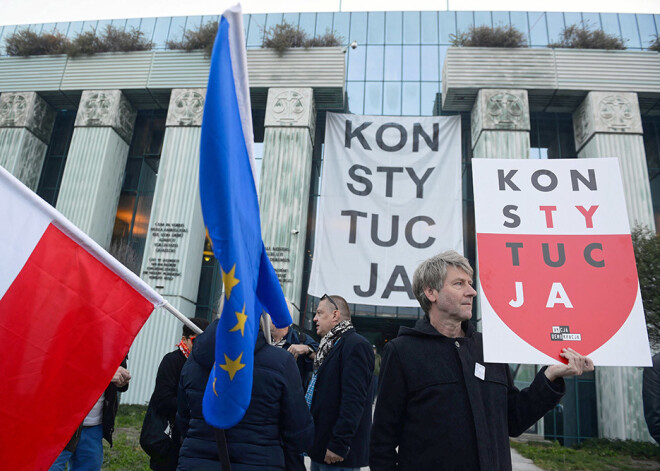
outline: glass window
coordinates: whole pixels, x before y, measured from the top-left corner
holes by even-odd
[[[347,82],[346,86],[346,90],[348,98],[347,108],[350,113],[363,114],[364,104],[364,82]]]
[[[657,34],[654,20],[653,15],[643,14],[637,14],[637,20],[643,48],[647,48],[655,39]]]
[[[402,115],[407,116],[416,116],[420,115],[420,84],[417,82],[403,82],[402,105]]]
[[[492,11],[492,20],[493,26],[497,27],[499,26],[508,27],[510,24],[509,12],[504,11],[502,12]]]
[[[167,39],[169,35],[171,19],[169,16],[164,18],[157,18],[152,39],[156,47],[165,47]]]
[[[385,12],[368,12],[368,44],[384,44],[384,30]]]
[[[126,31],[130,31],[133,29],[142,31],[141,28],[140,23],[141,25],[141,20],[138,18],[131,18],[133,19],[128,19],[126,22]],[[149,34],[152,32],[150,31],[147,33]],[[143,35],[146,37],[147,35],[148,34]]]
[[[593,30],[597,29],[601,29],[600,16],[598,13],[582,13],[582,20],[584,25],[589,28]]]
[[[389,46],[385,46],[384,68],[384,80],[401,80],[402,46]]]
[[[266,14],[252,14],[250,17],[250,21],[248,35],[246,42],[248,47],[254,46],[255,47],[261,47],[263,43],[263,37],[265,28]]]
[[[403,12],[403,40],[404,44],[420,44],[420,12]]]
[[[314,37],[315,35],[324,34],[324,32],[317,33],[315,30],[316,22],[316,13],[300,13],[299,24],[299,28],[307,33],[310,38]]]
[[[619,14],[619,21],[621,28],[622,36],[626,42],[625,44],[627,48],[641,48],[641,43],[636,21],[634,14]]]
[[[470,28],[474,25],[474,16],[473,12],[460,11],[456,12],[457,18],[457,29],[459,33],[468,32]]]
[[[71,139],[73,133],[76,114],[76,110],[64,110],[57,113],[51,137],[44,160],[42,171],[37,190],[37,194],[50,204],[55,206],[58,194]]]
[[[439,20],[439,32],[440,42],[443,44],[450,44],[451,36],[456,34],[456,17],[455,12],[438,12]]]
[[[92,20],[94,21],[85,21],[82,28],[81,32],[95,32],[97,28],[98,21],[96,20]]]
[[[366,73],[366,80],[383,80],[384,50],[384,46],[374,46],[370,45],[367,46]]]
[[[167,41],[180,41],[183,39],[183,35],[186,27],[186,17],[173,17],[171,22],[169,31]]]
[[[333,29],[332,21],[333,23],[333,14],[330,12],[323,13],[318,13],[316,19],[316,35],[323,35],[327,32],[331,32]]]
[[[283,23],[284,21],[295,27],[299,27],[300,14],[298,13],[284,13],[282,19]]]
[[[334,13],[333,20],[333,31],[342,37],[345,45],[350,44],[353,40],[349,33],[350,28],[351,14],[349,13]]]
[[[401,82],[384,82],[383,115],[398,116],[401,114]]]
[[[383,84],[382,82],[366,82],[365,87],[365,100],[364,113],[368,115],[382,115],[382,106]]]
[[[122,19],[118,20],[116,19],[111,21],[111,26],[119,31],[124,31],[126,26],[126,19]]]
[[[423,45],[421,48],[421,80],[426,81],[436,81],[440,80],[440,76],[438,60],[439,56],[438,50],[438,46]]]
[[[547,46],[548,42],[548,36],[545,13],[539,12],[529,12],[528,17],[530,33],[530,42],[531,46]],[[552,42],[556,40],[556,38],[552,38]]]
[[[387,44],[402,44],[402,28],[403,16],[402,12],[386,12],[386,17],[385,40]]]
[[[56,24],[54,23],[44,23],[41,30],[42,35],[47,33],[52,34],[54,31],[56,27]],[[126,20],[121,20],[124,21]]]
[[[478,11],[474,13],[475,25],[477,27],[481,26],[485,26],[492,27],[492,19],[491,12],[485,11]]]
[[[142,18],[140,25],[140,29],[144,34],[145,39],[152,41],[156,22],[156,18]]]
[[[367,12],[355,12],[351,14],[350,29],[350,35],[349,42],[356,41],[360,44],[365,44],[366,40]]]
[[[563,31],[565,27],[564,23],[563,14],[554,12],[547,13],[548,36],[550,42],[555,42],[559,41]]]
[[[582,17],[580,13],[569,12],[565,12],[564,15],[564,21],[566,26],[575,25],[583,26],[582,25]]]
[[[365,76],[365,61],[367,48],[363,45],[358,47],[355,49],[349,48],[347,52],[348,58],[348,63],[347,80],[364,80]]]
[[[439,82],[421,82],[421,116],[430,116],[434,115],[436,100],[439,99]]]
[[[201,16],[188,16],[187,19],[185,26],[185,31],[195,31],[199,30],[200,26],[202,25],[203,17]]]
[[[403,46],[403,80],[420,80],[420,46]]]
[[[105,32],[107,26],[111,25],[112,20],[100,20],[97,25],[96,28],[97,35],[101,34]]]
[[[438,23],[437,12],[421,12],[421,25],[422,31],[421,30],[422,41],[421,39],[422,44],[438,44]]]
[[[617,14],[613,13],[601,13],[600,15],[602,27],[603,31],[609,34],[614,35],[621,38],[621,33]]]
[[[273,27],[282,23],[282,19],[283,17],[282,13],[270,13],[266,15],[266,20],[265,29],[267,33],[272,27]]]
[[[511,25],[518,30],[523,33],[528,45],[529,43],[529,27],[527,19],[527,13],[523,12],[511,12],[510,17]]]

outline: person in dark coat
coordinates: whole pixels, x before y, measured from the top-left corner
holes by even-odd
[[[653,366],[644,369],[643,376],[643,405],[645,418],[649,432],[655,441],[660,445],[660,353],[653,356]]]
[[[149,403],[154,407],[156,413],[168,419],[172,433],[172,445],[167,456],[162,457],[150,456],[150,469],[157,471],[168,471],[175,470],[177,466],[179,449],[181,440],[175,425],[177,406],[177,398],[179,382],[181,371],[191,351],[194,339],[198,336],[184,323],[182,331],[182,337],[175,350],[166,354],[161,361],[157,373],[155,387]],[[191,322],[203,331],[209,326],[209,320],[202,318],[191,318]]]
[[[254,372],[251,402],[241,422],[225,432],[232,471],[286,470],[286,455],[299,455],[311,445],[314,427],[310,413],[305,403],[299,374],[294,358],[290,353],[267,344],[261,331],[257,336],[254,352]],[[205,421],[202,412],[202,401],[209,374],[214,363],[216,332],[218,321],[216,320],[195,341],[192,352],[181,373],[178,402],[177,421],[183,440],[179,455],[178,469],[184,471],[188,470],[201,471],[221,469],[214,430]]]
[[[314,373],[310,382],[306,397],[314,419],[315,431],[314,443],[308,453],[312,461],[311,471],[329,469],[357,469],[368,464],[368,443],[371,424],[371,385],[374,366],[374,354],[370,343],[355,331],[350,320],[350,313],[348,305],[342,297],[324,295],[319,302],[314,319],[318,335],[322,337],[314,364]]]
[[[447,251],[423,262],[414,273],[413,290],[426,316],[418,321],[414,329],[401,327],[398,337],[385,346],[380,374],[380,385],[370,444],[370,467],[371,471],[394,470],[434,471],[443,470],[512,470],[508,437],[521,434],[557,404],[565,392],[563,377],[593,370],[593,362],[570,349],[564,349],[562,355],[569,363],[542,368],[529,387],[521,391],[515,387],[508,364],[484,363],[482,336],[469,321],[472,315],[472,301],[476,293],[472,286],[472,270],[467,259],[453,251]]]
[[[282,348],[292,354],[296,360],[297,365],[300,372],[303,390],[306,390],[313,370],[313,364],[319,344],[310,336],[302,332],[296,331],[293,325],[278,329],[271,321],[270,326],[271,330],[272,342],[274,346]]]

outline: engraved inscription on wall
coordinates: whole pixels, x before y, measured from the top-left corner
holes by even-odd
[[[280,247],[274,246],[272,247],[266,247],[266,250],[281,284],[290,283],[294,280],[291,279],[290,262],[290,249],[287,247]]]
[[[151,233],[155,256],[149,258],[147,266],[143,273],[148,279],[153,281],[162,280],[170,281],[177,277],[181,276],[180,265],[180,259],[174,257],[180,244],[181,238],[189,231],[183,223],[174,223],[156,222],[151,227]]]

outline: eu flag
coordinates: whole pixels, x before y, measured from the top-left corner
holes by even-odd
[[[253,138],[244,34],[240,5],[236,5],[223,13],[215,41],[210,68],[201,133],[200,160],[200,192],[203,215],[216,257],[220,264],[225,291],[225,300],[216,334],[215,362],[203,397],[203,413],[207,422],[217,428],[228,429],[241,420],[250,402],[253,373],[253,351],[259,327],[259,319],[263,311],[270,314],[277,327],[291,324],[291,319],[279,281],[266,253],[261,234],[258,202],[253,173],[254,164],[252,149]]]

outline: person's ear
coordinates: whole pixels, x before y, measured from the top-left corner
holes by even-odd
[[[429,287],[425,287],[424,289],[424,293],[429,301],[430,302],[432,303],[436,301],[438,297],[437,294],[439,293],[434,289]]]

